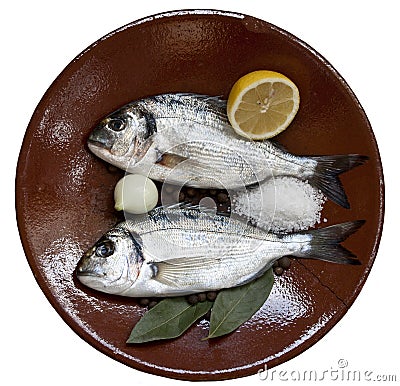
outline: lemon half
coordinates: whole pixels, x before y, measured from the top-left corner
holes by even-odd
[[[298,89],[294,83],[284,75],[277,72],[265,70],[261,70],[252,72],[240,78],[233,86],[230,93],[227,104],[227,110],[228,118],[233,128],[238,134],[251,139],[258,140],[270,138],[280,133],[287,128],[294,118],[299,108],[300,98]]]

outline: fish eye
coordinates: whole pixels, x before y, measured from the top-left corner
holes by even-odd
[[[125,126],[125,122],[124,120],[119,118],[116,118],[111,120],[110,121],[108,124],[108,127],[112,130],[118,132],[124,130]]]
[[[96,247],[95,253],[97,257],[105,258],[111,256],[114,252],[114,244],[112,241],[108,240],[107,240],[105,241],[104,241]]]

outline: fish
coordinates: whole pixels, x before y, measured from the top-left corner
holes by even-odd
[[[339,244],[363,225],[363,220],[348,222],[317,229],[290,234],[272,234],[250,225],[232,217],[218,214],[199,206],[176,204],[169,207],[159,207],[146,214],[122,221],[110,229],[90,248],[83,254],[76,268],[76,276],[81,283],[88,287],[105,293],[130,297],[170,297],[234,287],[245,284],[259,277],[271,267],[275,261],[283,256],[291,256],[297,258],[309,258],[344,264],[359,265],[360,261],[354,254]]]
[[[221,98],[198,94],[180,93],[172,93],[152,96],[129,103],[102,119],[92,131],[87,141],[89,150],[103,160],[127,172],[145,175],[151,179],[181,186],[185,185],[197,188],[220,188],[228,190],[236,190],[256,185],[270,178],[281,176],[291,176],[308,182],[322,191],[326,197],[344,208],[350,208],[348,200],[338,175],[364,163],[369,157],[358,154],[333,155],[321,156],[297,156],[288,152],[276,142],[271,140],[255,141],[242,137],[235,133],[229,122],[226,111],[226,101]]]

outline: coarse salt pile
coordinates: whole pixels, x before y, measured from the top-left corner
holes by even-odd
[[[308,229],[321,221],[321,211],[326,198],[320,191],[312,186],[307,182],[290,177],[279,177],[270,179],[262,183],[256,188],[234,193],[232,196],[231,207],[232,212],[246,217],[255,225],[271,232],[291,232]]]

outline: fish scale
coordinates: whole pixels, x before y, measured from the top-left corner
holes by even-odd
[[[93,131],[88,140],[88,147],[96,155],[115,166],[128,172],[147,175],[149,178],[181,186],[186,185],[199,188],[241,189],[276,176],[289,176],[308,181],[319,189],[330,199],[345,208],[350,206],[338,176],[342,173],[365,162],[368,157],[357,154],[318,156],[299,156],[289,153],[273,142],[268,140],[256,142],[242,137],[235,133],[228,120],[226,112],[226,101],[216,97],[195,94],[177,93],[158,95],[132,102],[104,118]]]
[[[348,264],[360,264],[351,252],[342,247],[339,243],[360,228],[364,221],[350,222],[310,231],[286,235],[275,235],[250,226],[238,220],[212,213],[198,206],[176,205],[170,207],[158,207],[149,213],[118,224],[107,232],[82,258],[77,267],[77,276],[83,284],[103,292],[135,297],[158,296],[175,296],[239,286],[258,277],[274,264],[276,260],[285,255],[303,258],[314,258],[332,262]]]

